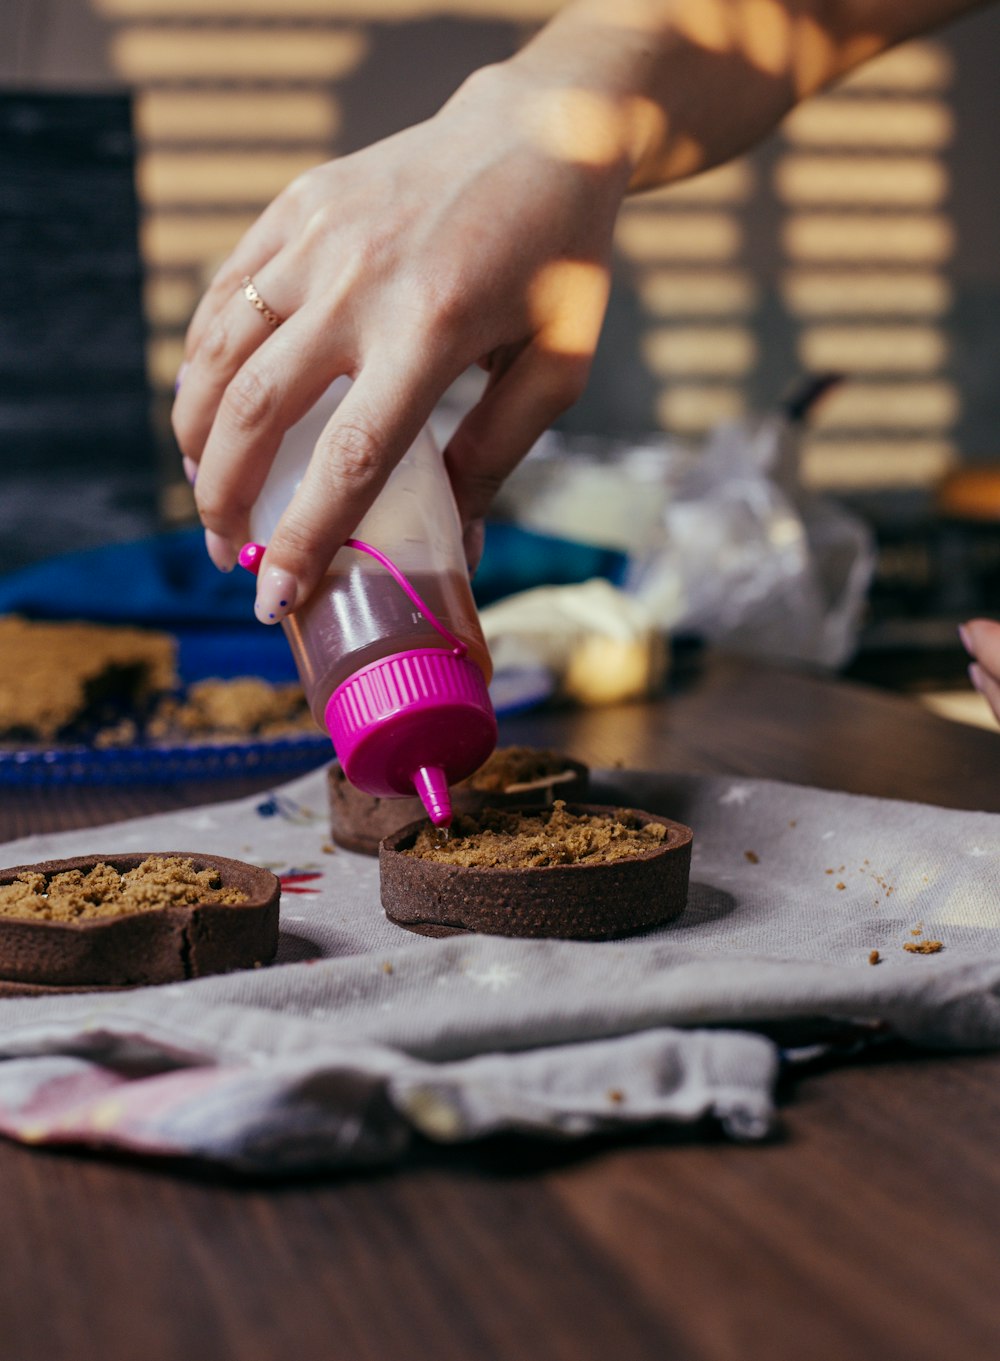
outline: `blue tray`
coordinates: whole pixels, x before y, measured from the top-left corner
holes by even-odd
[[[115,748],[96,748],[84,745],[6,751],[0,750],[0,787],[53,787],[75,785],[134,785],[195,780],[209,781],[245,775],[268,774],[284,778],[309,771],[331,759],[334,753],[328,736],[307,734],[295,737],[216,744],[137,744]],[[498,673],[490,690],[498,716],[508,716],[537,706],[551,697],[553,686],[549,672],[539,669]]]
[[[248,573],[218,574],[204,555],[200,530],[184,530],[133,543],[111,545],[47,560],[0,580],[0,613],[17,612],[36,618],[81,618],[106,623],[141,623],[171,632],[178,641],[178,670],[184,686],[202,679],[254,675],[275,683],[297,679],[291,652],[280,630],[259,627],[251,614],[255,584]],[[289,777],[330,760],[333,748],[326,736],[306,734],[295,738],[213,745],[191,743],[168,746],[145,744],[101,750],[83,745],[0,752],[0,785],[137,784],[196,779],[211,780],[253,771]],[[490,689],[498,715],[508,715],[533,707],[551,697],[552,684],[547,672],[533,669],[499,674]],[[548,541],[500,526],[490,562],[483,560],[490,598],[499,592],[510,564],[523,564],[525,545],[544,557],[549,551]],[[584,561],[570,563],[580,580],[596,566],[584,552]],[[552,551],[561,562],[567,546],[560,544]]]
[[[284,777],[307,771],[329,760],[333,752],[328,738],[307,734],[303,737],[221,744],[157,746],[138,745],[103,749],[73,745],[56,749],[0,752],[0,786],[45,787],[91,784],[145,784],[191,780],[211,780],[260,773],[272,773]]]

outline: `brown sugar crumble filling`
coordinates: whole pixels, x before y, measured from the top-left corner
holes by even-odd
[[[524,746],[497,748],[478,771],[461,783],[465,786],[484,792],[506,792],[547,783],[556,783],[561,779],[572,779],[576,772],[567,769],[565,756],[552,750],[531,748]]]
[[[154,746],[226,744],[316,735],[321,731],[310,714],[302,687],[295,682],[273,684],[255,676],[205,680],[192,684],[181,694],[176,662],[177,640],[172,635],[154,630],[79,622],[42,622],[4,615],[0,619],[0,748],[44,744],[87,744],[99,749],[126,747],[140,741]]]
[[[204,680],[191,685],[183,699],[167,697],[161,699],[146,727],[147,736],[155,743],[181,739],[202,742],[225,742],[237,738],[279,738],[320,731],[311,715],[301,686],[296,683],[273,684],[255,677],[241,677],[228,680]]]
[[[196,906],[207,903],[234,905],[248,900],[243,890],[224,886],[217,868],[196,869],[191,858],[151,856],[135,868],[123,874],[102,861],[90,869],[65,871],[49,876],[39,871],[27,871],[10,883],[0,886],[0,916],[63,922],[119,917],[174,906]]]
[[[117,710],[124,706],[144,710],[155,694],[176,686],[175,641],[170,635],[139,629],[83,623],[41,623],[14,616],[0,617],[0,739],[52,741],[77,725],[100,721],[106,708]]]
[[[669,830],[660,822],[645,823],[629,810],[619,810],[613,815],[569,812],[563,800],[557,800],[551,809],[528,812],[488,808],[478,815],[457,817],[446,840],[436,828],[423,827],[412,846],[401,853],[414,858],[465,867],[522,869],[561,865],[612,863],[644,855],[661,848]]]

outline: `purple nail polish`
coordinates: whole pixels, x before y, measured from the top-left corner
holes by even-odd
[[[966,652],[973,657],[976,655],[975,650],[968,627],[964,624],[960,624],[957,630],[960,640]]]
[[[218,570],[227,573],[232,571],[236,564],[236,554],[227,540],[213,531],[207,530],[205,534],[206,549],[211,560]]]
[[[175,395],[180,390],[184,377],[189,366],[187,362],[183,362],[178,371],[175,381],[174,387]]]
[[[198,467],[197,463],[190,458],[184,457],[182,461],[185,476],[190,485],[194,487],[196,482]]]
[[[985,693],[984,675],[980,666],[976,663],[971,663],[967,669],[970,681],[974,689],[981,694]]]

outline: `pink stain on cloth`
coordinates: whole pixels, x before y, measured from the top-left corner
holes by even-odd
[[[173,1117],[202,1104],[205,1097],[226,1082],[226,1070],[213,1068],[184,1069],[141,1077],[82,1058],[60,1056],[28,1060],[14,1060],[7,1064],[0,1101],[0,1132],[28,1144],[106,1146],[148,1155],[175,1156],[186,1153],[186,1140],[164,1137]]]
[[[293,870],[278,876],[284,892],[295,894],[317,894],[319,890],[314,881],[322,880],[322,872],[316,872]]]

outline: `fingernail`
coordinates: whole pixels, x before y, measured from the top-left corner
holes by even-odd
[[[195,485],[198,468],[197,462],[185,456],[182,461],[185,476],[192,487]]]
[[[187,362],[183,362],[180,366],[175,381],[174,388],[175,394],[180,390],[184,377],[189,366]]]
[[[206,549],[211,560],[218,570],[228,573],[232,571],[236,564],[236,555],[229,542],[220,535],[207,529],[205,535]]]
[[[469,523],[464,530],[463,539],[463,544],[467,568],[470,578],[475,573],[481,562],[485,544],[485,521],[480,518]]]
[[[265,549],[264,545],[254,542],[248,542],[243,545],[239,552],[237,561],[242,568],[256,576],[259,574]]]
[[[970,656],[975,656],[975,649],[967,625],[962,624],[958,626],[958,634],[964,648]]]
[[[258,577],[255,613],[258,620],[263,623],[270,624],[278,622],[290,613],[294,607],[297,587],[295,579],[291,573],[278,568],[266,568]]]
[[[985,693],[985,679],[981,667],[976,663],[972,663],[968,668],[968,673],[971,683],[976,691],[980,693]]]

